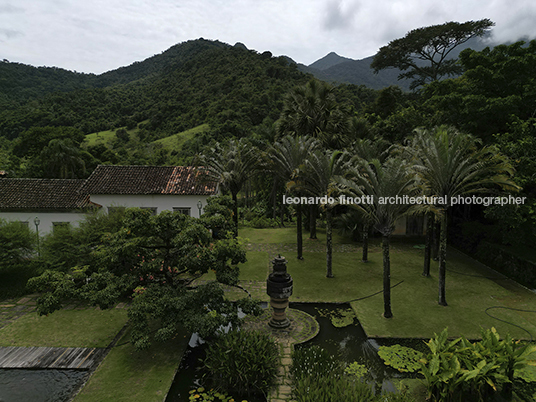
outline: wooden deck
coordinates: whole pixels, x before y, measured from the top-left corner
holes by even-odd
[[[104,356],[106,349],[102,348],[65,348],[43,347],[0,347],[0,368],[41,369],[67,369],[90,370],[96,367]]]

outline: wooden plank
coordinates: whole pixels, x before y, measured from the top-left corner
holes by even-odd
[[[89,348],[63,348],[41,347],[4,347],[0,349],[0,368],[38,368],[45,369],[49,368],[54,369],[75,369],[88,370],[97,365],[103,357],[105,353],[105,349]]]

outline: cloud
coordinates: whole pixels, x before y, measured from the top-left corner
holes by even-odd
[[[14,14],[23,13],[24,11],[24,9],[20,7],[14,6],[12,4],[6,3],[2,3],[4,4],[0,4],[0,14]]]
[[[23,36],[24,35],[23,32],[18,31],[9,29],[4,29],[0,28],[0,37],[4,37],[7,39],[11,39],[17,37]]]
[[[355,17],[359,9],[359,3],[355,2],[344,2],[341,0],[329,0],[326,5],[326,14],[323,23],[324,28],[328,30],[336,30],[349,28],[353,25]]]

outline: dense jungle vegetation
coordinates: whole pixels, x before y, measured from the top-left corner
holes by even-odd
[[[283,125],[290,99],[315,78],[299,71],[295,63],[286,57],[273,57],[270,52],[258,53],[239,44],[232,46],[219,42],[200,39],[182,43],[144,61],[99,75],[77,73],[56,68],[34,67],[6,61],[0,62],[0,168],[10,177],[87,177],[96,165],[101,163],[166,165],[192,163],[194,157],[218,142],[244,138],[261,150],[265,150],[283,135],[293,133]],[[461,224],[457,235],[470,238],[475,245],[485,238],[504,244],[530,243],[535,236],[536,218],[534,197],[536,190],[536,116],[536,41],[497,46],[479,51],[468,49],[461,52],[458,62],[462,75],[439,80],[420,86],[412,92],[405,92],[395,85],[377,91],[363,86],[341,84],[330,87],[328,95],[331,110],[313,113],[328,113],[332,126],[317,125],[315,130],[325,131],[324,147],[333,149],[348,148],[355,140],[366,139],[402,144],[417,127],[429,129],[445,124],[473,135],[487,145],[493,145],[510,158],[517,171],[516,180],[529,202],[519,207],[461,208],[453,212],[452,220],[460,222],[475,220],[475,225]],[[257,201],[264,217],[276,217],[277,204],[269,205],[270,194],[283,194],[282,184],[275,185],[270,177],[265,176],[249,181],[247,206],[251,207]],[[319,94],[303,93],[303,105]]]

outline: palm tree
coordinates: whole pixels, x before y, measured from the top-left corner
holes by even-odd
[[[493,146],[478,147],[480,142],[471,135],[462,133],[444,125],[433,130],[417,130],[407,149],[414,157],[414,170],[420,183],[423,195],[441,197],[447,203],[425,207],[430,211],[434,212],[440,219],[440,228],[438,301],[440,305],[447,306],[446,297],[446,262],[447,240],[447,214],[450,206],[450,202],[454,197],[465,196],[477,193],[489,192],[491,187],[499,187],[509,190],[519,190],[518,186],[512,180],[514,170],[508,159],[499,153],[498,149]]]
[[[385,161],[389,154],[389,150],[390,144],[381,138],[375,138],[374,141],[367,139],[357,139],[347,150],[354,158],[363,159],[368,161],[373,159],[377,159],[382,163]],[[361,218],[363,222],[362,227],[362,262],[368,262],[368,243],[370,227],[372,223],[362,216]]]
[[[320,145],[317,140],[308,136],[300,137],[285,136],[275,143],[270,149],[268,153],[269,162],[277,178],[283,181],[286,185],[287,190],[297,196],[301,195],[300,189],[303,178],[306,160]],[[298,259],[303,259],[302,213],[302,209],[301,204],[296,204],[297,222],[297,249]]]
[[[382,164],[377,158],[370,161],[361,159],[354,170],[352,180],[344,179],[340,181],[341,190],[353,197],[369,196],[370,203],[353,204],[354,208],[358,209],[372,225],[374,229],[381,233],[382,237],[383,272],[384,317],[389,319],[393,316],[391,307],[390,280],[390,237],[394,229],[396,220],[409,213],[410,205],[394,202],[385,202],[391,197],[411,195],[415,192],[415,186],[414,177],[411,173],[408,165],[404,160],[397,158],[390,158]]]
[[[83,175],[85,172],[85,164],[83,160],[80,156],[80,151],[73,143],[70,139],[52,139],[49,143],[41,152],[41,158],[43,162],[47,167],[46,170],[51,177],[64,179],[69,178],[75,178],[78,170],[81,170]]]
[[[326,260],[327,270],[326,277],[333,278],[332,265],[332,254],[333,246],[332,242],[333,224],[333,208],[337,202],[338,190],[338,178],[344,176],[349,170],[347,163],[349,159],[348,154],[338,151],[333,152],[322,150],[318,150],[310,154],[310,156],[306,161],[306,173],[303,180],[303,191],[307,194],[313,197],[326,197],[325,203],[320,204],[321,208],[325,211],[326,217]],[[332,197],[332,202],[328,199]]]
[[[334,95],[334,87],[324,82],[312,79],[304,86],[296,86],[286,95],[281,116],[277,128],[280,135],[290,134],[296,136],[308,135],[320,140],[324,146],[336,149],[344,147],[348,140],[347,134],[348,128],[348,114],[341,108]]]
[[[294,87],[286,96],[283,107],[282,113],[278,122],[277,129],[279,135],[310,136],[318,139],[325,147],[333,149],[342,149],[348,141],[348,113],[341,108],[334,95],[334,87],[324,82],[312,78],[306,85]],[[309,205],[309,226],[311,239],[316,239],[316,221],[318,210],[317,205]]]
[[[261,158],[258,149],[252,146],[244,137],[239,140],[230,140],[225,146],[218,143],[207,152],[200,156],[197,162],[209,180],[217,181],[221,185],[223,190],[231,193],[233,204],[234,237],[238,237],[238,194],[246,181],[249,180],[259,167],[261,163]]]

